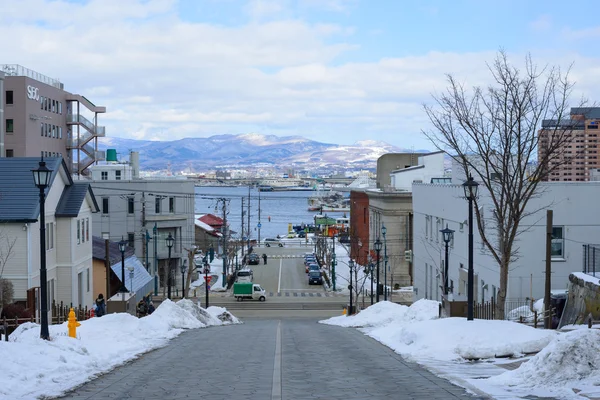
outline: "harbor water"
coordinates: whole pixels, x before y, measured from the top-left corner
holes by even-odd
[[[277,237],[277,235],[286,236],[288,231],[288,224],[298,225],[314,223],[315,211],[308,211],[308,198],[316,193],[312,191],[290,191],[260,192],[255,188],[250,188],[250,239],[258,239],[258,226],[260,222],[260,239]],[[231,187],[201,186],[196,188],[196,203],[195,208],[196,214],[203,214],[210,213],[223,218],[223,204],[218,199],[227,199],[227,218],[231,230],[241,234],[242,198],[244,198],[244,231],[247,231],[248,205],[249,188],[241,186]],[[344,213],[336,213],[331,215],[341,217]],[[259,195],[260,197],[260,220],[259,217]]]

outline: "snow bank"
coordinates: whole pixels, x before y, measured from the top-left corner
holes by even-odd
[[[565,388],[577,388],[584,391],[587,387],[597,392],[600,381],[600,331],[593,329],[582,329],[558,335],[542,350],[528,361],[522,364],[519,368],[488,379],[487,381],[492,384],[546,389],[552,388],[558,391]],[[566,389],[562,396],[573,395],[572,389]]]

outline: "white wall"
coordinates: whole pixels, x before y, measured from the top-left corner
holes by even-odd
[[[553,182],[541,184],[539,195],[531,200],[527,209],[540,211],[522,221],[522,228],[527,227],[527,231],[522,233],[515,244],[520,254],[518,259],[510,265],[508,299],[541,298],[544,291],[546,209],[553,209],[553,226],[563,226],[565,257],[552,261],[552,289],[565,289],[569,273],[582,270],[582,244],[598,242],[600,236],[600,213],[596,202],[600,194],[600,182]],[[418,290],[417,297],[435,298],[440,295],[441,289],[436,288],[436,270],[444,265],[444,244],[438,231],[447,225],[454,230],[454,246],[450,248],[449,279],[454,281],[455,293],[467,294],[460,284],[462,277],[459,273],[460,263],[466,269],[468,265],[468,203],[464,198],[463,188],[459,185],[425,184],[413,184],[414,231],[414,283]],[[474,271],[477,275],[476,300],[490,300],[494,287],[499,288],[499,268],[490,255],[484,250],[476,225],[474,225]],[[490,219],[493,209],[485,194],[480,193],[480,208],[483,207],[484,217]],[[428,235],[426,225],[430,219],[432,232]],[[488,290],[482,293],[482,279],[488,286]],[[486,229],[493,229],[493,222],[489,221]]]
[[[429,183],[432,178],[439,178],[444,176],[444,157],[445,153],[441,152],[438,152],[419,157],[419,166],[398,170],[391,173],[391,185],[396,189],[410,191],[414,181],[421,181],[424,183]]]

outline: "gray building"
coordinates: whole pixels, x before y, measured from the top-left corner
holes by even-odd
[[[87,167],[104,158],[104,153],[97,150],[97,137],[105,136],[104,126],[98,126],[98,114],[106,112],[106,108],[95,105],[83,96],[65,91],[62,82],[16,64],[0,64],[0,71],[5,74],[3,91],[4,112],[1,120],[4,136],[0,130],[0,139],[4,138],[4,149],[0,155],[7,157],[51,157],[62,156],[66,162],[70,172],[76,175],[88,175]]]
[[[152,276],[158,276],[159,286],[164,287],[166,280],[165,272],[169,262],[169,254],[166,240],[170,233],[175,240],[171,252],[171,265],[174,269],[175,287],[181,289],[181,267],[188,264],[188,250],[192,249],[195,243],[194,204],[195,206],[195,187],[193,181],[176,179],[152,180],[135,179],[131,178],[138,175],[128,163],[113,162],[105,165],[96,165],[91,168],[92,184],[100,210],[93,218],[93,235],[114,241],[126,240],[129,246],[133,248],[136,256],[144,263]],[[122,171],[122,175],[116,175],[116,171]]]

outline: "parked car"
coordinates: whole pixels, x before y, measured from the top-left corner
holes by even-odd
[[[298,234],[298,238],[304,238],[306,237],[306,233],[304,231],[300,231]]]
[[[310,273],[312,271],[319,271],[320,273],[320,268],[318,264],[314,263],[308,265],[308,272]]]
[[[260,263],[260,257],[259,255],[255,253],[251,253],[248,257],[248,264],[251,265],[259,265]]]
[[[290,231],[287,236],[287,238],[295,238],[297,237],[297,233],[293,231]]]
[[[236,272],[236,282],[245,282],[249,283],[253,282],[253,271],[250,269],[243,269]]]
[[[276,246],[283,247],[283,243],[278,239],[274,238],[265,238],[264,241],[265,246],[267,247]]]
[[[318,271],[311,271],[308,276],[308,283],[309,285],[316,284],[322,285],[323,283],[323,278],[320,272]]]
[[[308,274],[308,272],[315,269],[315,266],[317,271],[320,271],[319,265],[315,263],[309,263],[305,265],[305,270]]]

